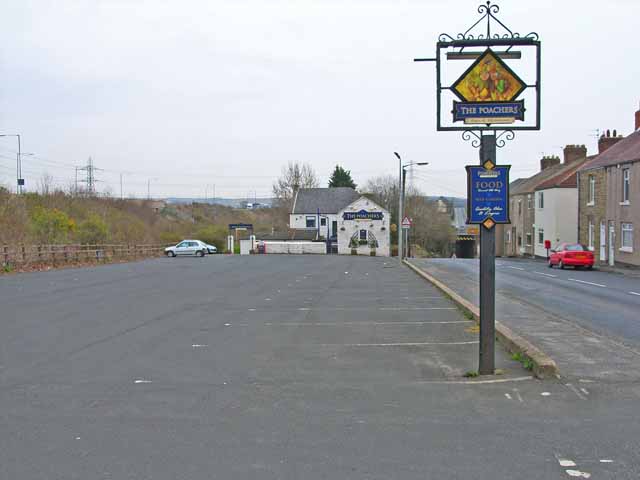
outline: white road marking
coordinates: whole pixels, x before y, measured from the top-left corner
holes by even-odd
[[[541,272],[534,271],[533,273],[544,276],[548,277],[557,278],[557,275],[549,274]]]
[[[575,467],[576,465],[577,464],[573,461],[568,459],[558,459],[560,466],[565,467]]]
[[[271,298],[265,298],[265,301],[271,301]]]
[[[587,472],[583,472],[578,470],[573,470],[569,469],[565,471],[569,476],[576,477],[587,478],[587,479],[591,477],[591,474]]]
[[[585,388],[580,388],[580,389],[584,394],[589,395],[589,391]]]
[[[227,327],[232,325],[229,323],[225,323],[224,326]]]
[[[249,311],[253,312],[257,310],[254,308],[249,308],[248,311]]]
[[[631,291],[630,290],[629,294],[637,296],[640,296],[640,293]]]
[[[524,271],[525,269],[520,267],[508,266],[508,268]]]
[[[613,460],[609,459],[602,459],[598,461],[601,463],[613,463]]]
[[[80,440],[82,438],[78,436],[79,437],[75,437],[76,440]]]
[[[208,347],[208,345],[204,344],[192,344],[192,347],[195,348],[204,348]]]
[[[133,381],[135,382],[133,383],[138,384],[146,384],[153,383],[149,380],[141,379],[137,379]]]
[[[585,284],[586,284],[603,288],[607,288],[606,285],[590,282],[577,279],[570,278],[567,280]]]
[[[565,385],[565,386],[575,393],[580,399],[585,400],[588,398],[581,392],[572,384],[568,384],[570,383],[566,384]]]
[[[308,311],[311,309],[307,308],[298,308],[299,311]]]
[[[551,395],[550,392],[543,392],[542,391],[541,396],[549,396]]]
[[[392,347],[415,346],[424,346],[439,345],[443,346],[448,345],[467,345],[478,344],[480,341],[468,341],[466,342],[423,342],[391,343],[364,343],[342,344],[320,344],[320,346],[327,347]]]
[[[510,400],[512,399],[511,395],[509,393],[505,393],[505,397]]]
[[[523,403],[523,399],[518,389],[513,389],[519,401],[519,402]]]

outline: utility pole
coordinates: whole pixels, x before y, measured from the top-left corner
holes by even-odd
[[[20,134],[0,134],[0,137],[16,137],[18,144],[18,150],[16,160],[16,193],[18,194],[22,193],[22,188],[24,184],[24,179],[22,179],[21,170],[21,138]]]
[[[150,184],[151,180],[149,179],[148,178],[148,183],[147,187],[148,186],[147,190],[148,190],[147,198],[149,201],[151,197],[150,196]]]
[[[401,225],[403,218],[403,181],[402,177],[403,175],[402,160],[400,156],[396,151],[394,154],[398,159],[399,163],[399,183],[398,187],[399,199],[399,205],[397,225],[398,241],[398,258],[400,263],[402,263],[403,251],[403,234]]]

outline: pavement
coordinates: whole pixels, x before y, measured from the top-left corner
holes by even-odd
[[[496,361],[503,375],[475,378],[463,376],[477,366],[478,345],[475,327],[440,292],[395,260],[373,257],[329,256],[210,256],[203,259],[177,258],[0,277],[0,479],[425,479],[573,478],[636,479],[640,474],[640,419],[637,414],[640,386],[632,382],[604,382],[590,378],[541,382],[499,350]]]
[[[640,306],[640,279],[605,272],[568,269],[549,269],[545,263],[533,260],[496,259],[496,318],[540,348],[557,362],[562,375],[571,378],[579,377],[611,382],[640,380],[640,325],[638,313]],[[478,306],[478,261],[474,259],[412,259],[412,263],[445,283],[464,298]]]

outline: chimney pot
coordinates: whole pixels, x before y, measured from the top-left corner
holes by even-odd
[[[573,145],[566,145],[563,150],[564,158],[564,164],[569,164],[577,160],[581,159],[586,158],[587,154],[587,150],[585,145],[577,145],[571,144]]]
[[[616,143],[624,137],[617,135],[617,130],[613,131],[614,135],[612,136],[609,135],[610,130],[607,130],[607,134],[605,138],[604,134],[599,140],[598,143],[598,153],[601,154]],[[636,115],[640,117],[640,113]]]
[[[540,162],[541,171],[546,169],[555,165],[559,165],[560,163],[560,158],[557,156],[543,156]]]

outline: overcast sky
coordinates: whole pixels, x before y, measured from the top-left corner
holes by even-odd
[[[433,57],[439,32],[461,33],[477,19],[478,0],[314,0],[124,0],[50,1],[4,0],[0,20],[0,133],[21,133],[24,152],[36,153],[23,159],[27,188],[33,188],[46,171],[60,185],[70,185],[76,170],[90,155],[100,170],[98,189],[120,194],[119,177],[123,173],[125,195],[146,196],[148,179],[154,196],[211,196],[214,183],[217,197],[270,196],[272,183],[288,160],[310,162],[325,183],[336,162],[350,170],[359,185],[374,176],[397,173],[397,162],[392,152],[397,149],[407,160],[431,162],[415,174],[416,185],[429,195],[466,195],[464,165],[477,162],[477,151],[457,133],[436,132],[434,64],[412,62],[413,57]],[[521,133],[498,153],[498,162],[512,164],[512,179],[537,172],[541,154],[561,154],[561,145],[583,142],[594,153],[596,129],[615,129],[627,135],[633,129],[633,115],[639,104],[638,24],[640,3],[636,0],[587,1],[544,1],[501,0],[499,18],[520,34],[537,31],[542,42],[542,131]],[[0,183],[15,187],[15,138],[0,138]]]

